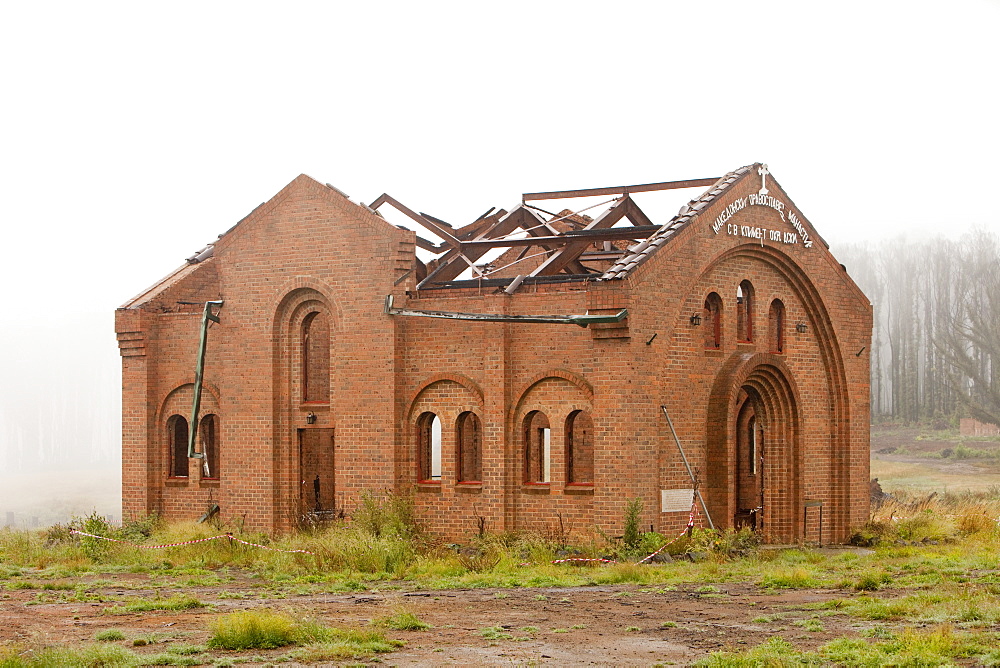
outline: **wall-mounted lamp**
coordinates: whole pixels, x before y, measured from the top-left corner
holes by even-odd
[[[306,423],[309,424],[315,424],[317,420],[317,416],[312,412],[308,412],[306,416]]]
[[[807,330],[807,326],[804,322],[800,322],[795,325],[796,332],[801,334],[806,332]]]
[[[696,313],[690,316],[690,321],[691,325],[696,326],[700,326],[702,318],[700,314]]]

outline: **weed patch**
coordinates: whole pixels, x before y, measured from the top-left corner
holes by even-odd
[[[204,603],[193,597],[184,595],[176,595],[168,598],[139,599],[120,605],[115,605],[105,610],[106,613],[114,615],[153,611],[180,611],[205,607]]]
[[[402,611],[389,616],[377,619],[373,621],[373,626],[398,630],[421,631],[430,628],[430,625],[420,620],[414,613],[406,611]]]

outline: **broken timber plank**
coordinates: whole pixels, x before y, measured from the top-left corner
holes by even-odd
[[[633,185],[613,187],[584,189],[575,190],[526,193],[522,195],[522,201],[526,201],[582,197],[604,195],[623,194],[695,187],[705,187],[713,185],[718,181],[720,177]]]
[[[459,241],[451,232],[434,221],[417,213],[386,193],[382,193],[370,206],[371,209],[375,210],[383,204],[388,203],[415,222],[421,225],[442,239],[446,245],[453,247],[458,247]]]
[[[492,248],[531,246],[546,244],[554,244],[561,245],[584,240],[590,243],[598,241],[643,239],[653,235],[664,227],[657,225],[645,225],[625,228],[615,228],[595,230],[578,230],[565,232],[555,236],[531,237],[508,239],[492,239],[461,241],[462,248],[475,248],[479,247]]]
[[[628,315],[627,309],[622,309],[618,313],[610,315],[540,315],[536,316],[522,315],[467,313],[459,312],[420,310],[397,308],[393,306],[393,295],[387,295],[385,300],[384,313],[396,316],[409,316],[456,320],[466,320],[490,322],[538,323],[553,324],[574,324],[585,328],[592,324],[609,323],[617,323],[623,321]]]

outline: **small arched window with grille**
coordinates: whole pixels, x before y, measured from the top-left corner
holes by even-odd
[[[523,424],[524,470],[524,482],[531,484],[542,484],[550,482],[551,429],[549,421],[545,414],[540,411],[532,411],[525,416]]]
[[[302,400],[306,403],[328,403],[330,396],[330,351],[331,341],[329,319],[325,313],[317,311],[311,313],[303,320],[301,342],[302,376]]]
[[[458,465],[458,482],[470,483],[471,482],[482,482],[482,430],[480,418],[473,411],[467,411],[460,414],[457,421]]]
[[[784,341],[785,319],[785,308],[782,300],[774,299],[770,305],[768,321],[769,343],[770,351],[774,353],[783,353]]]
[[[202,479],[220,479],[219,456],[219,420],[216,414],[206,414],[199,422],[198,428],[200,433],[201,451],[204,456],[202,460]]]
[[[417,464],[417,476],[419,482],[441,482],[441,422],[437,415],[431,412],[424,412],[419,416],[416,424]]]
[[[169,476],[175,478],[188,477],[188,420],[182,416],[176,414],[169,417],[167,421],[167,437],[170,455],[170,465]]]
[[[567,484],[594,484],[594,425],[590,414],[582,410],[575,410],[566,418]]]
[[[739,285],[737,289],[737,336],[739,341],[745,342],[749,342],[753,341],[754,333],[753,321],[754,309],[754,289],[750,281],[744,280]]]
[[[722,299],[717,293],[713,292],[707,296],[704,305],[703,320],[704,344],[707,349],[717,349],[721,347],[722,321]]]

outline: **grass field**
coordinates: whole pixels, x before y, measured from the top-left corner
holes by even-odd
[[[961,437],[956,430],[936,430],[914,427],[885,426],[872,428],[871,476],[879,479],[884,491],[945,492],[984,491],[1000,487],[1000,438]]]
[[[95,513],[75,520],[71,526],[121,543],[74,534],[65,523],[43,530],[5,529],[0,538],[0,667],[187,665],[539,665],[543,664],[765,666],[808,665],[883,666],[1000,665],[1000,448],[1000,441],[962,439],[952,433],[893,428],[874,433],[872,470],[890,496],[854,534],[858,547],[768,549],[751,533],[697,531],[667,547],[668,563],[635,563],[667,540],[655,534],[636,534],[629,542],[596,535],[564,545],[544,536],[508,534],[471,537],[460,545],[445,544],[414,526],[407,498],[369,498],[354,521],[278,538],[201,524],[162,524],[152,517],[117,528]],[[251,545],[216,537],[226,529]],[[614,561],[553,562],[569,556],[579,559],[609,558]],[[153,549],[141,548],[207,539],[213,540]]]

